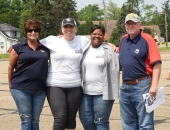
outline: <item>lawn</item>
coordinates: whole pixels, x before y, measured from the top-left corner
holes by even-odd
[[[0,54],[0,59],[9,59],[9,54]]]
[[[170,47],[159,47],[159,49],[158,47],[159,51],[170,51]]]

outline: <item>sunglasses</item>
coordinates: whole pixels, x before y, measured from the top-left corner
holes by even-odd
[[[35,33],[39,32],[39,30],[37,29],[28,29],[27,32],[32,33],[33,30]]]

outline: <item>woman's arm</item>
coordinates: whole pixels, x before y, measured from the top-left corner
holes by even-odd
[[[10,54],[9,64],[8,69],[8,78],[9,88],[11,92],[11,86],[12,78],[15,66],[17,65],[18,57],[18,55],[14,49],[13,48]]]

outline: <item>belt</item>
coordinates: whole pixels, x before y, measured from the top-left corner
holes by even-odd
[[[152,76],[147,75],[149,76],[146,76],[139,78],[135,80],[124,80],[123,82],[126,84],[137,84],[139,81],[144,80],[151,77]]]

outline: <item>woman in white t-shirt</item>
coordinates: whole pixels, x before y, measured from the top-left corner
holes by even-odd
[[[80,66],[80,62],[82,58],[84,51],[89,47],[91,42],[88,38],[81,36],[77,36],[75,35],[77,31],[77,26],[76,21],[72,18],[65,18],[62,22],[61,27],[63,35],[63,37],[61,38],[54,36],[50,36],[39,41],[45,46],[50,49],[50,59],[47,78],[47,99],[49,103],[52,113],[54,117],[54,121],[53,130],[75,129],[76,127],[76,114],[78,110],[81,100],[83,93],[82,87],[81,85]]]
[[[83,92],[84,92],[81,103],[79,111],[79,116],[84,128],[84,130],[109,130],[109,119],[113,104],[115,99],[117,99],[119,94],[118,95],[119,85],[119,65],[118,54],[115,53],[109,45],[103,44],[104,36],[105,32],[105,28],[99,25],[93,25],[90,30],[91,44],[90,48],[89,49],[85,51],[82,61],[82,76]]]

